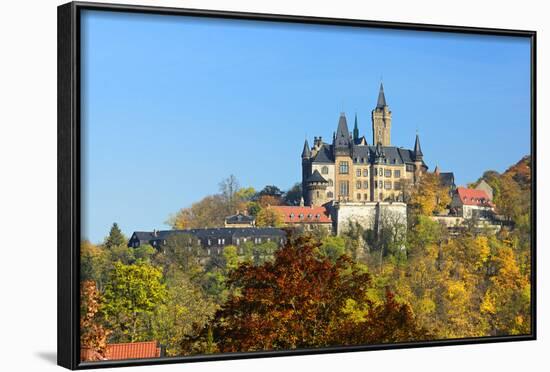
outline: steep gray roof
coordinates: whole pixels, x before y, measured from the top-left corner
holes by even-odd
[[[386,106],[387,106],[384,92],[383,85],[381,82],[379,92],[377,103],[376,109],[377,108],[382,108]]]
[[[302,154],[301,153],[302,158],[309,158],[311,155],[311,153],[309,145],[307,139],[306,139],[304,143],[304,145],[303,149]]]
[[[346,147],[350,145],[350,133],[347,125],[347,121],[344,113],[341,113],[340,116],[336,134],[335,143],[336,147]]]
[[[423,154],[421,148],[419,139],[419,135],[417,134],[416,136],[414,148],[414,152],[415,156],[423,156]]]
[[[318,170],[315,170],[313,173],[307,180],[308,184],[309,182],[328,183],[328,181],[322,177]]]
[[[414,151],[408,149],[392,146],[382,146],[380,150],[384,153],[387,164],[395,164],[414,163]],[[374,159],[376,150],[376,146],[368,145],[354,145],[353,147],[352,158],[360,163],[363,158],[365,163],[372,162]],[[324,143],[319,150],[313,159],[313,163],[334,163],[333,151],[331,145]]]
[[[318,151],[313,160],[313,163],[332,163],[334,162],[332,145],[327,144],[323,143],[321,147]]]

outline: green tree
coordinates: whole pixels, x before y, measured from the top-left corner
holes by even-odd
[[[114,247],[127,244],[127,239],[123,234],[117,223],[115,222],[112,226],[108,235],[105,240],[104,245],[107,249],[111,249]]]
[[[197,332],[205,326],[208,321],[212,318],[217,308],[216,304],[203,293],[200,288],[193,284],[183,272],[174,269],[167,275],[167,283],[168,289],[166,301],[158,307],[151,317],[151,338],[165,345],[167,356],[176,356],[184,353],[183,345],[187,339],[197,336]]]
[[[161,270],[145,262],[138,262],[129,266],[116,261],[105,290],[102,310],[113,331],[114,342],[132,342],[139,341],[143,336],[147,317],[152,315],[158,307],[166,301],[167,295],[166,286],[163,282],[163,276]]]
[[[318,248],[320,256],[328,259],[334,262],[344,254],[346,250],[346,243],[345,239],[339,236],[328,236],[322,240],[319,248]]]
[[[295,206],[300,205],[300,204],[302,197],[302,187],[301,183],[296,183],[286,192],[285,192],[283,197],[285,205]]]

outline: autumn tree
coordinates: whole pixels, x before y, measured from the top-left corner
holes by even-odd
[[[207,330],[211,328],[217,352],[226,352],[291,349],[340,345],[352,340],[362,343],[392,342],[403,341],[412,335],[419,337],[422,331],[417,328],[411,313],[405,309],[405,305],[392,304],[378,307],[366,298],[366,292],[370,284],[370,275],[354,265],[351,259],[344,255],[334,262],[328,259],[321,259],[316,253],[318,246],[311,237],[302,236],[295,239],[290,239],[285,247],[275,253],[275,260],[259,266],[243,264],[230,274],[229,284],[239,289],[239,295],[232,295],[217,314],[212,324],[204,329],[202,337],[207,338]],[[358,320],[358,326],[344,311],[345,306],[351,299],[362,309],[366,309],[364,318]],[[392,323],[396,328],[386,328],[384,321],[393,318],[400,319]],[[371,328],[366,334],[362,332],[366,327]]]
[[[81,282],[80,289],[80,344],[85,353],[81,356],[82,360],[88,361],[101,360],[105,359],[105,355],[107,346],[107,341],[110,331],[104,328],[99,318],[99,312],[101,304],[101,297],[99,292],[96,287],[95,282],[91,280],[86,280]]]
[[[439,175],[434,173],[424,173],[421,178],[419,184],[414,189],[410,197],[410,205],[415,214],[420,214],[428,216],[441,212],[446,208],[451,201],[448,188],[442,185]]]
[[[259,227],[281,227],[283,224],[283,218],[280,213],[272,208],[262,208],[256,217],[256,225]]]
[[[166,286],[163,282],[162,270],[144,262],[138,262],[128,266],[117,261],[114,266],[105,289],[104,300],[101,309],[105,316],[110,327],[113,331],[113,339],[117,342],[137,342],[143,337],[142,327],[146,326],[146,319],[153,314],[158,307],[166,301]]]

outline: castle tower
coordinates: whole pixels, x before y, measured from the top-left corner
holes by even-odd
[[[375,146],[379,143],[383,146],[391,146],[391,121],[392,115],[390,110],[386,103],[386,101],[382,83],[381,82],[376,108],[372,112],[373,145]]]
[[[306,203],[308,202],[307,183],[308,178],[311,176],[311,151],[307,139],[306,139],[304,143],[303,150],[301,155],[302,161],[302,196]]]
[[[306,205],[311,206],[321,206],[327,202],[326,194],[326,190],[328,185],[328,181],[322,177],[320,173],[316,169],[307,181],[307,201]]]
[[[344,113],[341,113],[339,119],[337,130],[333,140],[333,148],[335,163],[335,188],[334,199],[337,201],[347,201],[352,199],[353,191],[353,169],[352,156],[353,142],[347,125],[347,121]]]

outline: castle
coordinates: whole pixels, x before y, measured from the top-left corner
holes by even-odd
[[[336,131],[330,144],[323,142],[322,137],[315,137],[311,149],[306,138],[301,156],[302,160],[302,183],[303,203],[308,206],[319,206],[332,202],[353,203],[403,201],[403,193],[407,187],[416,184],[428,168],[424,162],[418,133],[416,137],[413,150],[392,146],[391,141],[392,113],[387,105],[382,83],[380,88],[376,107],[372,111],[372,144],[369,144],[365,136],[360,136],[356,115],[353,132],[349,131],[345,114],[341,113]]]

